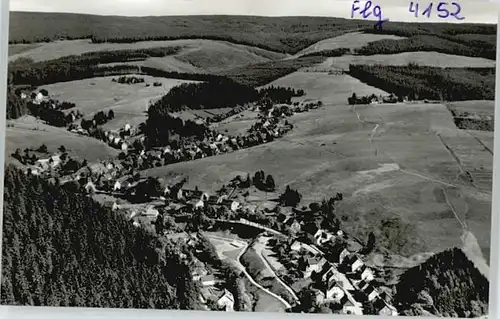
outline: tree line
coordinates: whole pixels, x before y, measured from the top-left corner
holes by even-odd
[[[495,93],[495,68],[449,68],[427,67],[420,66],[413,64],[405,66],[361,65],[349,65],[349,72],[350,75],[369,85],[376,87],[387,92],[393,93],[397,96],[406,96],[411,100],[421,100],[426,99],[451,101],[472,100],[493,100]]]
[[[321,57],[339,57],[350,53],[352,49],[346,48],[336,48],[338,49],[324,50],[308,53],[300,56],[303,57],[316,57],[314,56]]]
[[[394,39],[387,39],[371,42],[356,51],[357,55],[394,54],[404,52],[425,51],[433,51],[448,54],[454,54],[463,56],[478,57],[482,57],[495,60],[496,56],[496,48],[481,41],[474,43],[468,41],[460,40],[457,38],[428,35],[417,35],[409,38],[396,40]]]
[[[5,171],[2,260],[2,281],[1,298],[2,304],[13,305],[136,308],[189,309],[198,309],[198,288],[192,280],[188,263],[190,256],[189,250],[182,245],[167,241],[161,241],[154,235],[133,226],[121,216],[95,202],[82,194],[78,185],[71,182],[63,185],[53,184],[35,177],[30,177],[10,165]],[[180,258],[182,252],[187,260]]]

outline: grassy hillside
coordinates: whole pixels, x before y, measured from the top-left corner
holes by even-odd
[[[171,16],[149,17],[107,17],[92,15],[61,13],[45,13],[11,12],[10,17],[10,41],[13,42],[53,40],[61,37],[72,38],[84,38],[93,36],[95,40],[118,40],[126,38],[139,40],[156,39],[202,38],[220,40],[227,40],[231,42],[250,45],[281,52],[295,53],[317,41],[337,35],[345,30],[352,30],[370,26],[371,22],[334,18],[302,17],[285,17],[281,18],[269,17],[237,16]]]

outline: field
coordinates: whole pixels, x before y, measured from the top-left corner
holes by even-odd
[[[90,52],[114,50],[132,50],[162,47],[181,47],[180,51],[174,56],[169,56],[162,58],[150,58],[145,61],[133,62],[129,64],[149,66],[167,71],[214,72],[224,69],[233,68],[253,63],[260,63],[282,58],[286,55],[248,46],[235,44],[223,41],[203,40],[194,39],[165,41],[147,41],[135,43],[92,43],[89,39],[60,41],[39,44],[31,49],[25,45],[11,45],[16,49],[24,48],[20,53],[9,55],[9,61],[13,61],[19,58],[29,58],[36,62],[50,60],[72,55],[78,55]]]
[[[371,87],[348,75],[330,75],[324,72],[303,72],[299,71],[288,75],[270,83],[269,85],[280,86],[289,86],[298,89],[304,89],[306,93],[305,97],[297,98],[298,100],[309,99],[320,99],[324,104],[341,105],[347,103],[347,99],[354,91],[359,96],[373,94],[386,94],[384,91]]]
[[[44,144],[47,146],[49,153],[56,152],[61,145],[65,146],[69,155],[77,158],[81,160],[86,158],[89,162],[114,158],[118,155],[118,152],[106,144],[95,139],[81,136],[72,133],[63,128],[58,128],[47,125],[29,116],[25,116],[16,120],[9,120],[6,132],[6,158],[10,160],[10,156],[18,147],[22,150],[26,148],[37,148]]]
[[[337,49],[343,48],[356,49],[360,48],[371,42],[372,42],[384,39],[395,39],[393,40],[405,39],[402,37],[392,35],[380,34],[368,34],[360,32],[354,32],[352,33],[348,33],[335,37],[327,39],[320,41],[297,53],[292,57],[297,57],[308,54],[321,51]]]
[[[422,66],[441,67],[461,67],[476,68],[495,67],[495,61],[483,58],[460,56],[434,52],[406,52],[404,53],[381,55],[361,56],[347,55],[340,57],[333,57],[327,58],[325,62],[321,63],[318,68],[331,69],[335,70],[338,69],[349,70],[349,64],[375,64],[401,66],[415,63]]]
[[[147,87],[142,83],[131,85],[123,84],[112,82],[113,77],[104,77],[88,79],[77,81],[57,83],[51,85],[43,86],[49,93],[53,99],[72,102],[76,104],[75,110],[80,110],[87,118],[91,118],[93,114],[99,111],[103,111],[107,112],[112,109],[115,115],[114,119],[106,123],[103,127],[109,129],[117,129],[122,127],[127,123],[135,127],[147,118],[148,101],[159,98],[165,94],[173,87],[190,81],[150,77],[140,75],[137,77],[143,77],[151,86]],[[151,84],[158,81],[162,83],[162,86],[155,87]]]
[[[284,139],[250,149],[215,157],[149,170],[147,176],[165,176],[172,172],[188,174],[190,178],[189,185],[213,191],[228,181],[235,172],[254,172],[261,169],[272,174],[281,190],[287,185],[297,188],[303,195],[303,204],[321,200],[341,191],[345,197],[339,208],[346,230],[364,241],[369,231],[375,231],[379,247],[387,247],[391,254],[409,256],[424,252],[435,252],[461,243],[462,228],[449,206],[439,194],[444,190],[447,196],[469,210],[459,212],[471,231],[476,235],[485,258],[489,257],[489,234],[483,230],[490,228],[490,213],[491,189],[480,189],[460,177],[460,167],[436,134],[440,134],[458,153],[463,135],[455,127],[450,113],[444,105],[437,104],[379,105],[353,109],[344,104],[335,105],[329,104],[324,108],[294,116],[292,120],[296,128]],[[467,139],[463,146],[471,149],[471,157],[484,159],[484,172],[491,168],[492,156],[474,145],[473,139]],[[400,217],[400,221],[388,228],[381,227],[381,223],[394,217]]]

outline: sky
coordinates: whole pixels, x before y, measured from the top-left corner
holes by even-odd
[[[350,18],[351,12],[352,0],[10,0],[10,11],[19,11],[66,12],[106,15],[139,16],[184,15],[216,14],[233,15],[286,16],[324,16]],[[422,16],[416,17],[409,10],[410,0],[372,0],[374,6],[379,5],[382,11],[382,16],[392,21],[427,22],[452,22],[497,23],[500,0],[455,0],[461,7],[461,15],[466,19],[459,21],[452,17],[445,19],[437,18],[437,12],[431,12],[431,17]],[[432,1],[430,0],[418,0],[422,12]],[[439,1],[439,0],[434,2],[434,9]],[[455,7],[449,6],[450,12]]]

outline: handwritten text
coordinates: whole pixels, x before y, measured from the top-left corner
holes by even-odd
[[[430,18],[433,12],[438,17],[444,19],[449,17],[453,17],[458,20],[464,20],[465,18],[460,15],[461,7],[458,3],[454,2],[449,3],[445,2],[439,2],[434,6],[434,2],[431,2],[425,7],[423,11],[419,12],[419,3],[411,1],[409,7],[409,12],[414,13],[415,17],[417,17],[420,15],[425,17]]]
[[[354,0],[351,11],[351,18],[354,18],[356,11],[360,15],[365,19],[369,18],[373,13],[374,17],[378,19],[377,23],[375,24],[375,28],[380,29],[382,29],[382,24],[385,22],[389,21],[389,19],[384,19],[381,7],[378,5],[374,5],[372,9],[373,4],[371,0],[366,1],[363,8],[359,5],[360,1],[358,0]]]

